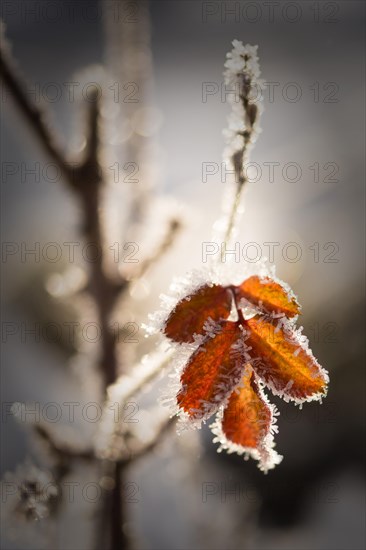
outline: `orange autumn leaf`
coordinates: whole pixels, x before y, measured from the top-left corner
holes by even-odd
[[[270,406],[259,396],[259,389],[253,371],[249,366],[249,371],[245,374],[242,386],[233,391],[224,410],[222,421],[222,430],[226,438],[232,443],[250,449],[257,449],[262,445],[265,438],[270,431],[272,420],[272,412]]]
[[[249,330],[249,335],[246,344],[252,347],[250,353],[254,360],[253,367],[260,378],[271,388],[274,393],[286,398],[301,402],[317,398],[326,394],[328,379],[326,372],[322,369],[310,351],[305,349],[295,337],[273,322],[266,320],[262,317],[257,316],[245,321],[246,326]]]
[[[265,385],[286,401],[292,400],[299,404],[306,401],[319,400],[327,394],[328,373],[321,368],[307,346],[307,340],[295,327],[293,318],[300,312],[300,306],[290,289],[269,277],[251,276],[240,285],[205,285],[181,300],[170,314],[163,330],[167,336],[179,343],[195,343],[196,347],[180,373],[180,388],[176,397],[177,412],[184,419],[197,426],[217,411],[216,421],[210,426],[219,445],[218,451],[224,450],[257,459],[259,468],[265,472],[279,464],[283,458],[275,451],[273,434],[278,430],[275,424],[276,410],[268,401],[262,389]],[[258,311],[254,317],[248,316],[247,303]],[[194,338],[195,333],[204,336],[202,343]],[[228,320],[232,307],[236,322]],[[182,346],[182,353],[190,352],[191,348]]]
[[[295,297],[290,294],[281,284],[267,277],[251,276],[243,282],[240,286],[236,287],[236,294],[238,299],[244,298],[254,305],[262,307],[266,311],[278,313],[282,313],[290,318],[296,315],[300,312],[300,307]]]
[[[225,287],[218,285],[206,285],[199,288],[196,292],[183,298],[176,306],[170,314],[164,326],[163,331],[168,338],[180,343],[190,343],[194,341],[194,333],[201,335],[204,333],[204,326],[210,317],[215,322],[228,318],[231,308],[232,297],[230,291]]]
[[[243,336],[243,331],[239,324],[224,320],[221,330],[212,337],[208,335],[205,340],[191,356],[181,376],[182,387],[177,396],[178,407],[183,410],[193,419],[203,419],[217,410],[222,400],[228,395],[239,381],[242,375],[245,363],[244,359],[239,351],[235,349],[235,345]]]

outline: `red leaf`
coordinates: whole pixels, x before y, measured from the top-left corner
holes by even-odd
[[[245,363],[241,352],[232,346],[243,338],[242,328],[236,322],[224,321],[220,332],[213,337],[207,336],[204,342],[191,356],[181,376],[182,387],[177,396],[178,405],[193,419],[204,419],[214,413],[218,408],[221,402],[232,390],[239,381],[242,375]]]
[[[252,368],[244,375],[243,386],[234,390],[224,411],[222,422],[222,430],[226,438],[233,443],[249,449],[259,449],[262,445],[264,439],[270,431],[272,420],[272,413],[271,409],[265,401],[259,396],[259,390]]]
[[[326,395],[328,378],[327,373],[320,366],[309,350],[305,349],[301,343],[291,334],[273,322],[269,322],[261,317],[256,316],[246,321],[246,325],[250,330],[246,344],[252,347],[250,354],[254,358],[253,367],[258,375],[271,389],[277,395],[300,402],[312,400]]]
[[[297,302],[295,297],[291,296],[279,283],[267,277],[252,276],[245,280],[236,290],[237,299],[244,298],[256,306],[261,306],[269,312],[282,313],[288,317],[292,317],[296,315],[300,312],[300,306]]]
[[[226,318],[230,315],[232,297],[231,292],[227,289],[219,285],[206,285],[201,287],[193,294],[187,296],[181,300],[170,314],[163,330],[166,336],[179,343],[190,343],[194,341],[194,333],[202,335],[204,332],[204,325],[209,318],[217,322]]]

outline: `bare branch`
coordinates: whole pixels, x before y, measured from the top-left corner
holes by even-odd
[[[57,163],[66,179],[70,182],[71,169],[66,160],[55,132],[50,129],[46,122],[46,114],[39,107],[32,103],[24,91],[25,87],[21,81],[9,48],[3,38],[0,48],[0,75],[16,104],[37,136],[42,146],[49,156]]]

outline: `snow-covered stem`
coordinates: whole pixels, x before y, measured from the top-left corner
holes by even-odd
[[[227,55],[224,75],[226,84],[233,93],[228,94],[228,99],[231,104],[232,110],[228,118],[228,127],[224,132],[227,144],[224,155],[226,162],[233,168],[235,180],[235,193],[233,203],[227,219],[227,226],[224,238],[224,243],[229,244],[233,234],[241,201],[243,187],[247,181],[244,165],[248,162],[250,150],[260,130],[259,121],[262,110],[261,100],[262,102],[264,84],[260,78],[260,71],[257,53],[257,46],[245,45],[237,40],[233,40],[233,48]]]

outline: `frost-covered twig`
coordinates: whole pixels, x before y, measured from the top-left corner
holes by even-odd
[[[107,399],[104,405],[102,417],[95,438],[95,451],[97,456],[109,460],[122,460],[122,456],[130,456],[130,449],[126,443],[125,438],[126,434],[134,437],[128,429],[129,426],[120,422],[116,422],[116,406],[118,411],[124,410],[129,406],[135,404],[130,399],[135,399],[138,394],[144,390],[162,373],[173,357],[173,351],[165,349],[164,345],[156,351],[151,353],[143,358],[140,363],[132,368],[129,374],[124,374],[119,377],[116,382],[108,388]]]
[[[29,97],[25,92],[25,87],[21,82],[16,66],[11,54],[10,48],[6,41],[5,37],[1,35],[0,54],[0,74],[12,98],[37,136],[46,152],[57,164],[69,182],[72,175],[72,170],[66,161],[58,138],[55,133],[46,122],[47,118],[46,113],[39,107],[30,101]]]
[[[83,234],[88,243],[93,244],[98,252],[96,261],[91,263],[90,281],[88,286],[97,306],[99,320],[103,336],[101,347],[102,353],[100,360],[101,369],[106,387],[115,381],[117,370],[117,364],[114,341],[114,334],[110,326],[109,317],[119,292],[124,283],[123,279],[117,282],[109,278],[105,272],[103,251],[104,247],[100,218],[101,190],[103,183],[103,173],[98,159],[99,149],[99,114],[100,106],[96,90],[91,97],[86,134],[87,138],[84,155],[74,166],[70,165],[60,148],[53,132],[50,131],[45,122],[47,116],[29,98],[24,92],[24,88],[15,70],[15,63],[11,57],[10,51],[6,44],[1,48],[1,75],[14,101],[29,123],[43,148],[58,165],[63,173],[65,181],[76,193],[81,203],[83,216],[82,227]]]
[[[182,227],[182,224],[180,220],[176,218],[172,218],[169,222],[165,233],[161,241],[152,255],[142,260],[139,265],[138,268],[129,273],[124,274],[125,278],[130,281],[138,279],[145,275],[148,270],[156,264],[171,247],[175,241],[178,234]]]
[[[49,449],[50,453],[59,461],[61,460],[67,462],[74,459],[88,460],[93,460],[95,456],[93,448],[75,448],[75,446],[66,444],[62,444],[55,440],[55,439],[51,432],[43,425],[34,425],[34,432]]]
[[[163,439],[169,432],[172,427],[176,424],[176,417],[170,417],[161,422],[161,423],[151,439],[146,444],[142,446],[128,458],[122,460],[122,464],[123,463],[127,465],[133,463],[137,460],[146,456],[153,451],[159,446]]]
[[[231,91],[235,89],[235,93],[228,96],[232,109],[228,119],[228,127],[224,133],[227,143],[225,151],[225,158],[230,164],[234,171],[236,188],[233,203],[229,212],[224,242],[229,243],[231,239],[240,205],[242,190],[247,180],[245,172],[245,164],[248,160],[250,148],[260,131],[259,120],[262,109],[261,100],[262,102],[264,84],[260,78],[260,71],[257,53],[257,46],[245,45],[237,40],[233,40],[233,50],[227,54],[224,73],[225,83]]]

